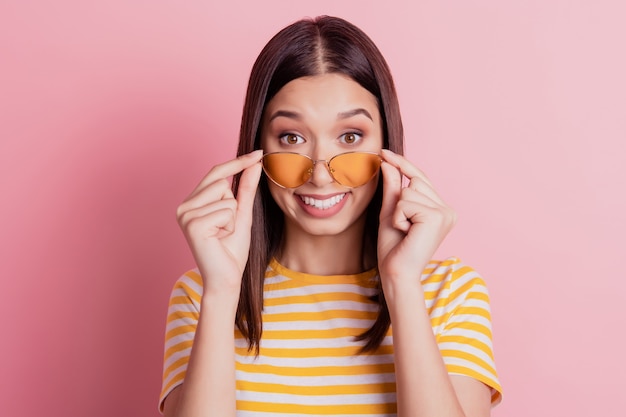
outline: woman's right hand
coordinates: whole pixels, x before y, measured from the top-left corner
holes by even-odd
[[[177,218],[203,278],[204,294],[233,293],[239,294],[243,272],[248,258],[251,232],[253,203],[262,169],[261,162],[262,150],[258,150],[213,167],[196,188],[178,208]],[[236,200],[231,189],[229,178],[242,171]]]

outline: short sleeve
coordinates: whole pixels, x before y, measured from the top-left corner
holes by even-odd
[[[488,290],[484,281],[474,269],[462,264],[458,259],[450,265],[451,269],[447,275],[450,280],[447,304],[449,313],[437,337],[439,348],[449,374],[469,376],[482,382],[491,388],[492,406],[498,404],[502,397],[502,389],[498,379],[493,351],[491,315]]]
[[[170,298],[166,323],[162,388],[159,400],[159,411],[163,412],[164,401],[167,396],[174,388],[182,383],[185,377],[190,354],[198,322],[202,292],[202,280],[198,270],[188,272],[178,279],[173,288]]]

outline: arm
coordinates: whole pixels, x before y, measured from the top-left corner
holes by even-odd
[[[382,171],[384,176],[383,205],[381,209],[378,251],[379,267],[383,290],[389,309],[393,329],[398,411],[398,417],[428,416],[483,417],[490,414],[490,392],[488,387],[476,380],[465,377],[449,375],[439,350],[425,306],[424,294],[421,283],[421,274],[436,250],[456,221],[455,213],[441,201],[424,175],[404,158],[389,151],[384,151]],[[411,179],[408,188],[402,188],[402,174]]]
[[[169,417],[190,417],[235,416],[234,322],[238,303],[242,276],[247,260],[250,241],[250,230],[252,219],[252,204],[261,172],[260,159],[262,152],[258,151],[214,167],[178,210],[177,217],[199,269],[203,287],[200,310],[184,382],[168,395],[164,407],[164,416]],[[243,170],[237,199],[232,195],[226,178]]]
[[[394,288],[388,285],[384,291],[388,303],[393,329],[394,350],[396,366],[396,379],[399,416],[465,416],[469,417],[490,416],[491,397],[490,388],[476,379],[448,374],[432,330],[430,319],[424,306],[423,293],[419,279],[414,279],[415,286],[398,286]]]
[[[201,313],[198,322],[184,383],[173,390],[166,398],[163,411],[166,417],[206,416],[216,415],[223,416],[235,416],[235,380],[234,357],[234,335],[233,326],[237,300],[233,294],[229,297],[219,297],[203,296]]]

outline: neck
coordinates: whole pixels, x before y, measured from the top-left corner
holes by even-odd
[[[306,234],[289,224],[285,224],[283,243],[277,257],[278,261],[287,268],[299,272],[317,275],[338,275],[357,274],[376,266],[370,254],[364,253],[366,249],[364,243],[364,220],[341,233],[334,235],[316,235]]]

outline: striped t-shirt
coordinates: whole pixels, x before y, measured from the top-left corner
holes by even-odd
[[[378,307],[370,298],[376,291],[378,277],[375,269],[354,275],[318,276],[291,271],[272,259],[268,267],[264,284],[263,333],[258,357],[248,351],[247,342],[235,327],[236,408],[238,417],[253,417],[325,415],[359,417],[396,416],[396,402],[392,334],[391,328],[378,350],[372,353],[358,354],[363,343],[354,339],[371,326],[376,318]],[[492,389],[492,405],[500,402],[501,392],[493,357],[489,299],[485,283],[475,271],[454,257],[443,261],[432,261],[423,272],[422,282],[433,331],[449,374],[472,376]],[[199,315],[203,280],[196,269],[185,274],[176,282],[170,300],[166,330],[163,381],[159,408],[171,390],[183,383]]]

